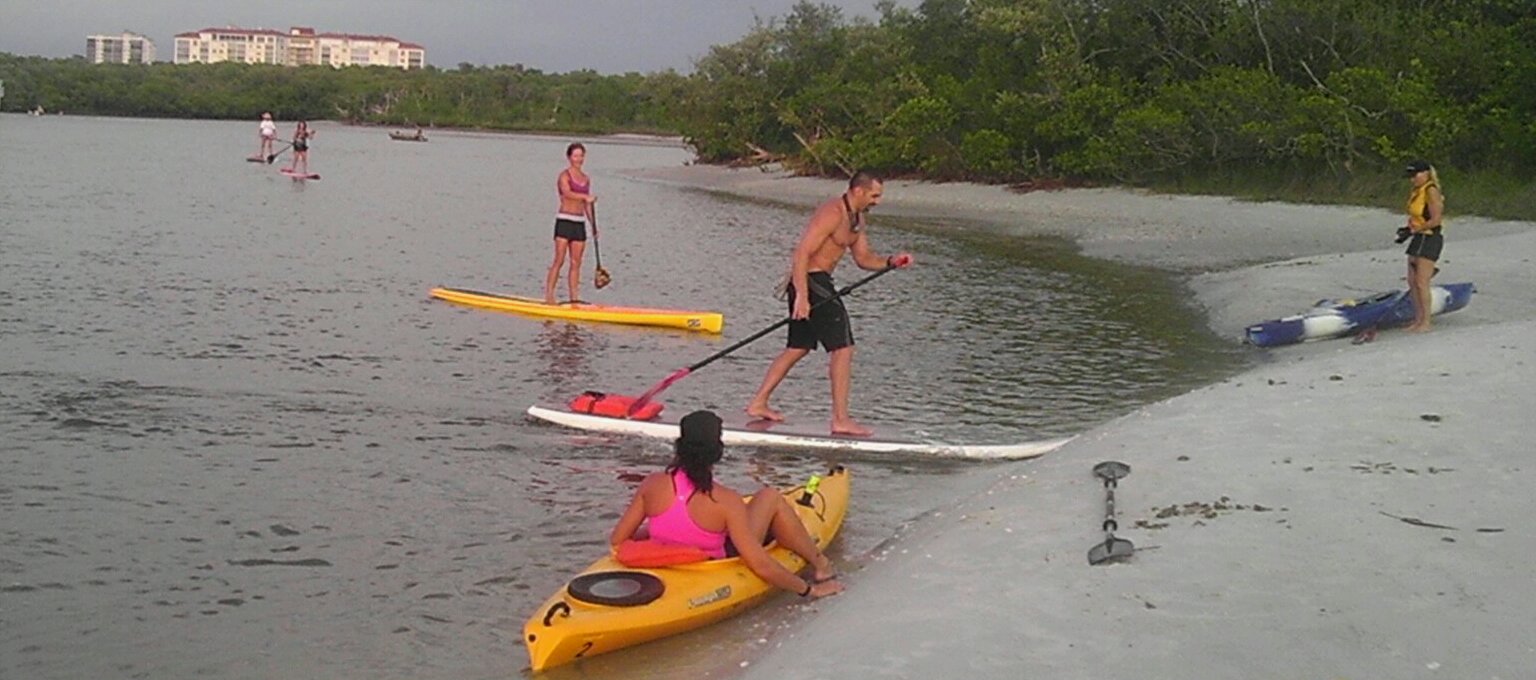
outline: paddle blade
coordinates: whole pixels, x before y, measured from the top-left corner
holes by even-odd
[[[1134,546],[1132,542],[1126,539],[1111,536],[1102,543],[1097,544],[1088,552],[1088,560],[1091,565],[1095,565],[1107,562],[1127,559],[1134,554]]]
[[[608,271],[601,267],[597,267],[595,275],[595,284],[596,288],[600,289],[604,288],[611,283],[611,277]]]
[[[644,413],[651,399],[664,390],[691,373],[691,368],[682,368],[665,378],[633,401],[627,417],[631,419],[645,419],[638,416]]]
[[[1093,469],[1093,473],[1098,477],[1106,481],[1115,481],[1128,475],[1131,470],[1130,466],[1124,463],[1117,461],[1105,461],[1096,465]]]

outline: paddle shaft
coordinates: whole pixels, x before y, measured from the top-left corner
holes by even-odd
[[[1404,289],[1399,291],[1386,303],[1380,306],[1382,309],[1370,323],[1359,324],[1355,330],[1357,335],[1371,331],[1377,330],[1381,324],[1382,318],[1390,314],[1399,303],[1410,294],[1410,289]]]
[[[274,161],[276,157],[292,146],[291,142],[285,143],[283,148],[267,156],[266,161],[269,165]]]
[[[794,321],[793,316],[787,316],[773,324],[692,365],[675,372],[654,386],[634,401],[628,409],[628,414],[633,415],[652,398],[675,382],[758,339]],[[841,298],[856,289],[870,282],[895,268],[889,265],[872,274],[844,287],[833,295],[816,303],[813,308]]]
[[[751,335],[723,350],[686,368],[689,373],[696,371],[777,329],[790,323],[795,319],[787,316],[773,324]],[[895,267],[887,266],[864,278],[846,286],[839,290],[832,296],[824,299],[813,305],[811,309],[841,298],[856,289],[891,271]]]
[[[596,218],[596,213],[595,204],[589,204],[588,209],[593,232],[593,247],[596,260],[596,269],[600,271],[603,269],[601,262],[598,226]]]

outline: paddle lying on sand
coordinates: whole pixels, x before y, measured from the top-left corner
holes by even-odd
[[[1118,529],[1118,524],[1115,518],[1114,495],[1118,480],[1128,475],[1131,470],[1129,465],[1116,461],[1104,461],[1093,467],[1094,474],[1105,482],[1106,494],[1106,518],[1102,525],[1105,535],[1105,541],[1093,546],[1088,553],[1088,560],[1091,565],[1095,565],[1110,561],[1126,559],[1133,555],[1135,549],[1131,541],[1114,536],[1114,531]]]
[[[673,373],[648,390],[629,404],[625,417],[633,418],[655,396],[673,384],[692,373],[781,327],[790,323],[793,319],[787,316],[775,323],[712,355],[701,361]],[[853,291],[897,267],[889,264],[887,266],[866,277],[844,287],[833,295],[816,303],[813,308],[847,295]]]
[[[605,287],[611,283],[611,277],[608,271],[602,266],[599,245],[599,235],[596,214],[595,204],[589,206],[590,216],[593,232],[593,247],[596,260],[596,267],[594,279],[596,288],[601,289]]]

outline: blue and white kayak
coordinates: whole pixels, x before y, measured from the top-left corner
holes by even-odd
[[[1385,328],[1406,325],[1412,321],[1414,313],[1412,299],[1405,289],[1378,293],[1364,298],[1318,300],[1308,312],[1250,325],[1245,330],[1245,342],[1256,346],[1268,347],[1309,341],[1336,338],[1370,328]],[[1476,291],[1474,284],[1468,282],[1432,286],[1431,315],[1437,315],[1458,310],[1466,306]]]

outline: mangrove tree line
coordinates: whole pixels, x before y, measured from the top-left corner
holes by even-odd
[[[199,64],[91,64],[80,58],[50,59],[0,54],[0,79],[6,83],[5,111],[25,111],[35,107],[77,114],[183,118],[253,119],[268,110],[281,119],[328,119],[356,123],[592,132],[636,131],[671,132],[676,128],[665,107],[684,78],[676,73],[601,75],[588,70],[552,75],[518,65],[485,67],[463,64],[453,71],[433,68],[411,71],[382,67],[331,68],[326,66],[290,67],[233,63]]]
[[[788,15],[759,22],[734,43],[711,47],[690,73],[550,74],[520,66],[400,69],[253,66],[233,64],[124,66],[0,55],[8,111],[42,105],[52,110],[131,116],[250,118],[267,109],[284,119],[323,118],[356,122],[592,132],[649,131],[682,133],[704,162],[781,161],[803,172],[841,174],[858,167],[896,175],[1006,182],[1053,176],[1107,183],[1180,184],[1235,177],[1251,186],[1308,180],[1308,191],[1331,181],[1347,197],[1362,175],[1388,183],[1403,160],[1420,156],[1483,187],[1528,189],[1536,169],[1536,6],[1532,0],[924,0],[909,8],[881,0],[876,19],[848,19],[834,6],[801,1]]]
[[[714,47],[699,63],[677,108],[677,124],[706,162],[775,157],[812,171],[834,173],[857,167],[937,178],[1009,181],[1053,175],[1135,183],[1247,173],[1345,178],[1357,173],[1395,172],[1409,157],[1427,157],[1443,167],[1529,179],[1536,168],[1536,4],[1526,0],[924,0],[913,9],[881,2],[877,21],[846,20],[836,7],[802,2],[787,16],[760,24],[736,43]]]

